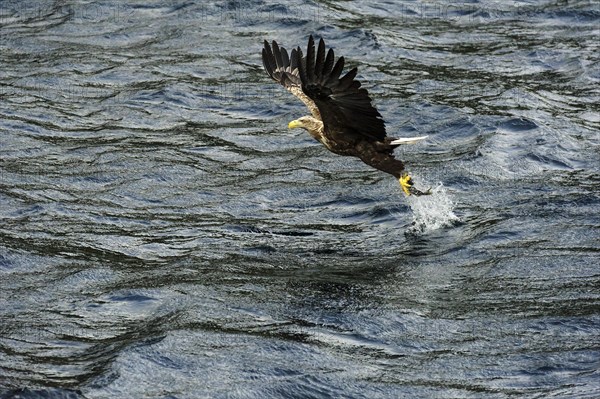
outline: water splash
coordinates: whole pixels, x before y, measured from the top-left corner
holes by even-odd
[[[413,234],[424,234],[452,225],[456,222],[460,221],[459,217],[453,213],[454,205],[443,184],[439,183],[432,191],[431,195],[425,196],[412,196],[408,197],[408,203],[413,212],[413,224],[408,231]]]

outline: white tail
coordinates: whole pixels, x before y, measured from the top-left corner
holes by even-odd
[[[399,138],[390,142],[391,145],[414,144],[418,142],[427,138],[429,136],[420,136],[418,137]]]

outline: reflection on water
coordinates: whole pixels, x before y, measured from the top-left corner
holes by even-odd
[[[112,398],[275,397],[294,395],[298,397],[598,397],[599,276],[599,111],[598,6],[588,1],[499,2],[490,0],[451,4],[432,1],[277,3],[250,0],[206,4],[182,1],[138,2],[2,1],[0,10],[0,397]],[[309,34],[322,37],[358,71],[394,137],[429,135],[428,141],[396,150],[420,188],[434,187],[432,196],[405,199],[396,181],[354,159],[334,156],[302,132],[287,130],[287,122],[306,113],[305,107],[265,75],[260,59],[261,41],[274,39],[289,47],[305,43]]]

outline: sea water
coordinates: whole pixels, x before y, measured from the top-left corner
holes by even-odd
[[[417,196],[411,195],[406,199],[412,211],[413,222],[407,233],[413,234],[425,234],[443,228],[451,226],[461,219],[454,213],[454,204],[448,191],[440,181],[431,191],[430,195]]]

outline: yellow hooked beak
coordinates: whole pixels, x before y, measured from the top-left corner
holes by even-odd
[[[296,120],[292,120],[292,121],[288,123],[288,127],[289,129],[298,128],[302,127],[302,123],[300,121]]]

